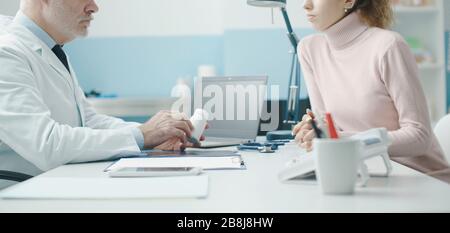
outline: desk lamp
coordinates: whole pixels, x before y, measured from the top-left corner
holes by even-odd
[[[301,80],[300,75],[300,65],[298,59],[297,47],[299,40],[295,33],[293,31],[288,14],[286,8],[286,0],[247,0],[247,4],[253,6],[260,7],[273,8],[279,8],[283,16],[287,29],[287,35],[291,44],[292,44],[293,50],[289,53],[292,53],[292,60],[290,72],[288,96],[287,109],[285,113],[283,123],[293,125],[298,123],[300,115],[299,109],[300,107],[299,103],[300,91],[300,84]],[[290,131],[278,131],[273,133],[273,135],[277,135],[272,139],[284,139],[292,137]]]

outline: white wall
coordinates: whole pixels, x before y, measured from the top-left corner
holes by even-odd
[[[223,33],[222,12],[222,2],[230,0],[131,0],[97,0],[100,10],[96,16],[91,29],[91,36],[98,37],[121,36],[150,36],[173,35],[214,35]]]
[[[276,8],[274,11],[274,24],[272,24],[271,9],[248,6],[245,0],[125,0],[96,0],[101,10],[95,15],[95,19],[92,24],[90,37],[99,37],[148,36],[200,35],[218,35],[223,34],[224,30],[243,29],[284,28],[284,22],[280,12]],[[288,10],[292,23],[294,27],[310,27],[307,21],[302,8],[302,1],[298,0],[290,0],[288,3]],[[20,0],[0,0],[0,14],[14,15],[18,9]]]
[[[20,0],[0,0],[0,14],[3,15],[8,15],[12,16],[15,15],[15,14],[19,8],[19,6]]]
[[[134,0],[97,0],[100,10],[92,27],[91,36],[99,37],[120,36],[142,36],[175,35],[213,35],[222,34],[224,30],[241,29],[284,28],[285,26],[281,13],[276,8],[274,11],[274,20],[275,24],[272,24],[271,9],[248,6],[245,0]],[[290,0],[288,3],[288,10],[292,23],[294,27],[311,27],[307,21],[302,8],[302,1],[298,0]]]
[[[446,0],[442,2],[444,2],[444,11],[445,23],[445,27],[447,31],[450,31],[450,1]]]
[[[225,2],[224,16],[224,23],[225,29],[252,29],[256,28],[260,29],[267,28],[285,28],[284,21],[280,12],[278,9],[274,9],[274,25],[272,22],[271,9],[251,6],[247,5],[246,0],[221,0]],[[299,0],[287,0],[287,8],[291,23],[295,29],[297,27],[306,28],[311,27],[305,16],[303,9],[303,1]]]

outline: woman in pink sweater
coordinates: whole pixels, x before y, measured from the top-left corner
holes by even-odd
[[[298,51],[313,110],[317,114],[332,113],[341,135],[348,135],[374,128],[383,127],[388,129],[393,142],[389,150],[391,159],[414,169],[450,183],[450,169],[431,127],[426,99],[420,83],[417,64],[408,46],[400,35],[385,29],[390,26],[393,16],[390,0],[304,0],[304,6],[309,20],[315,28],[323,33],[304,38],[299,45]],[[296,140],[303,149],[312,150],[312,140],[315,136],[305,114],[302,122],[295,127],[293,132],[296,136]]]

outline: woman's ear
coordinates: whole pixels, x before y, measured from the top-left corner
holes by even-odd
[[[346,12],[352,9],[353,9],[353,8],[355,5],[357,0],[345,0],[344,9]]]

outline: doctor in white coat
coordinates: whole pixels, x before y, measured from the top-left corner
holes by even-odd
[[[0,37],[0,170],[8,170],[35,175],[64,164],[77,162],[94,161],[115,158],[113,157],[139,152],[144,148],[179,149],[190,145],[185,139],[191,135],[192,125],[182,114],[165,111],[159,113],[144,124],[131,123],[96,113],[86,100],[84,94],[77,81],[75,74],[61,46],[78,37],[86,36],[92,15],[99,10],[94,0],[21,0],[21,8],[12,22],[1,30]]]

